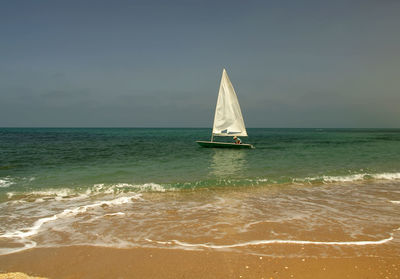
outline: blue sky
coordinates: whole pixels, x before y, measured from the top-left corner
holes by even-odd
[[[400,127],[400,2],[392,0],[374,1],[232,1],[56,1],[25,1],[16,0],[0,2],[0,126],[39,127],[211,127],[222,69],[226,68],[238,95],[246,125],[254,127]]]

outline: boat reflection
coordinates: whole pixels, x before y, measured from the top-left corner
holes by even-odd
[[[213,149],[214,153],[212,159],[210,167],[210,175],[214,176],[218,178],[234,177],[244,172],[247,167],[247,163],[246,156],[247,150],[240,150],[218,149]]]

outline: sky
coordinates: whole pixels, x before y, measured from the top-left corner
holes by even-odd
[[[222,70],[226,69],[238,96],[246,127],[341,128],[400,128],[400,1],[394,0],[331,1],[289,0],[241,1],[173,0],[165,1],[41,0],[0,1],[0,127],[212,127],[214,113]]]

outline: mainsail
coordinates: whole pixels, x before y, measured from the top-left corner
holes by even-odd
[[[225,69],[223,69],[219,92],[218,97],[215,114],[212,134],[216,136],[247,136],[247,134],[242,115],[238,101],[237,96]]]

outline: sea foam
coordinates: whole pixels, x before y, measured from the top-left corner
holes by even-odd
[[[18,243],[27,243],[24,247],[20,248],[10,249],[0,249],[0,255],[7,253],[7,254],[16,252],[31,248],[36,246],[36,242],[26,239],[38,234],[42,226],[45,224],[56,220],[62,218],[75,216],[81,213],[84,213],[90,209],[96,208],[104,206],[113,206],[120,205],[132,202],[132,200],[141,200],[141,194],[135,194],[137,195],[121,197],[111,200],[101,201],[91,204],[80,206],[70,209],[66,209],[59,213],[55,214],[51,216],[41,218],[34,222],[34,223],[31,227],[27,227],[22,229],[4,233],[5,234],[0,235],[0,238],[16,239]],[[120,215],[120,213],[116,213],[115,215]]]
[[[12,180],[10,177],[2,177],[4,178],[0,178],[0,188],[6,188],[16,183],[13,181]]]
[[[374,179],[379,180],[399,180],[400,178],[400,173],[361,173],[359,174],[355,174],[339,176],[327,176],[327,175],[312,177],[298,178],[294,179],[294,182],[303,182],[310,183],[320,181],[323,183],[346,182],[350,182],[366,180]]]
[[[18,202],[22,202],[25,200],[33,201],[38,203],[50,200],[62,201],[63,200],[76,200],[83,199],[101,194],[114,194],[130,193],[153,192],[158,192],[175,191],[175,188],[167,188],[162,185],[155,183],[134,184],[124,183],[119,183],[115,184],[95,184],[91,187],[86,189],[78,189],[64,188],[54,189],[54,188],[43,190],[38,190],[26,192],[7,192],[7,199],[18,199]]]
[[[120,183],[108,185],[104,184],[95,184],[92,189],[88,189],[87,193],[96,193],[100,192],[109,193],[117,193],[122,192],[126,190],[137,192],[164,192],[167,190],[165,187],[159,184],[149,182],[151,183],[138,184]],[[175,190],[173,189],[167,189],[169,190]]]
[[[159,241],[149,239],[145,239],[146,241],[151,242],[157,243],[157,244],[170,246],[174,244],[180,247],[185,248],[194,249],[198,248],[219,249],[223,249],[238,248],[252,246],[258,246],[274,244],[304,245],[332,246],[358,246],[375,245],[379,245],[387,243],[393,240],[395,231],[400,231],[400,226],[399,228],[393,229],[388,238],[377,240],[371,240],[349,241],[321,241],[299,240],[286,240],[280,239],[260,240],[256,240],[239,243],[231,244],[220,245],[208,243],[189,243],[177,240]]]
[[[170,243],[174,243],[181,246],[186,247],[200,247],[216,249],[224,249],[241,247],[262,245],[273,244],[288,244],[311,245],[315,245],[338,246],[354,246],[373,245],[377,245],[386,243],[394,239],[392,235],[388,238],[375,241],[346,241],[342,242],[338,241],[317,241],[295,240],[278,240],[280,239],[272,240],[258,240],[246,242],[227,245],[203,244],[195,244],[187,243],[176,240],[169,241]]]

